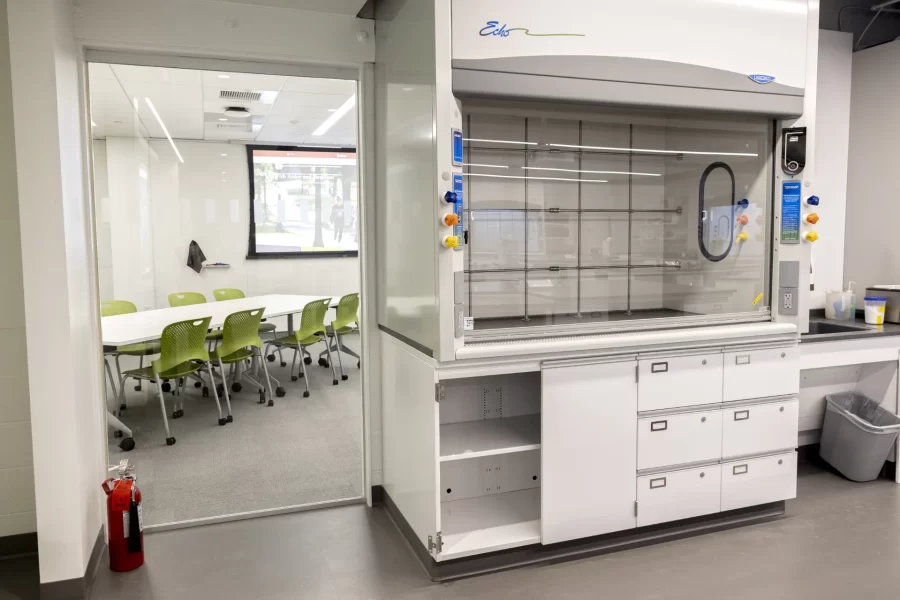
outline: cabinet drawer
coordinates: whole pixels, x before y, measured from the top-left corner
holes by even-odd
[[[719,352],[709,354],[671,357],[639,360],[638,411],[646,411],[718,403],[722,402],[723,354]]]
[[[638,504],[638,512],[637,523],[639,527],[720,512],[721,496],[721,466],[716,464],[708,466],[639,477],[637,494]]]
[[[796,497],[797,475],[797,458],[796,451],[777,455],[740,461],[726,462],[721,465],[721,510],[725,511],[794,498]]]
[[[738,400],[798,394],[799,390],[799,347],[774,348],[724,353],[724,373],[723,394],[725,402]]]
[[[722,411],[716,410],[638,419],[638,454],[637,465],[639,470],[706,461],[719,460],[722,455]]]
[[[778,402],[728,407],[722,410],[722,456],[726,458],[774,452],[796,448],[798,437],[798,424],[799,400],[792,399]]]

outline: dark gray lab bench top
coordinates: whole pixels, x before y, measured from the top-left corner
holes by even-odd
[[[811,343],[853,340],[885,336],[900,336],[900,324],[886,323],[880,326],[867,325],[859,312],[856,319],[844,321],[826,320],[821,311],[811,311],[809,323],[818,322],[859,327],[859,330],[845,332],[816,334],[801,334],[800,343]]]

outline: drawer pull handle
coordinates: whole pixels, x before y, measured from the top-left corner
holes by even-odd
[[[702,360],[702,365],[707,365],[707,360],[705,359]]]
[[[651,373],[663,373],[668,372],[668,362],[662,362],[658,363],[651,363]]]
[[[705,476],[705,472],[701,472],[699,476],[701,477],[699,478],[704,478]]]
[[[742,465],[737,465],[733,467],[733,475],[742,475],[747,473],[748,471],[748,467],[747,463]]]
[[[707,419],[705,416],[701,418],[701,422],[704,423],[705,423]]]
[[[779,459],[778,462],[779,465],[783,464],[783,459]]]
[[[751,363],[751,355],[739,355],[735,357],[735,365],[747,365]]]
[[[651,422],[651,432],[658,431],[662,431],[667,430],[667,420],[662,420],[664,421],[659,421]]]
[[[750,415],[749,410],[744,410],[740,411],[736,411],[734,414],[734,421],[748,420]]]
[[[783,406],[779,408],[780,413],[781,412],[784,412],[784,408]]]
[[[666,479],[664,476],[663,478],[651,479],[650,482],[650,489],[653,489],[666,487]]]

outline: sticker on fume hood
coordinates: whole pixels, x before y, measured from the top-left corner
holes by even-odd
[[[751,74],[747,76],[756,83],[761,84],[767,84],[775,81],[775,76],[761,74]]]
[[[474,317],[465,317],[464,320],[464,331],[473,331],[475,327],[474,324]]]
[[[801,196],[802,190],[800,181],[783,181],[782,199],[781,222],[781,234],[780,239],[781,243],[790,243],[795,244],[800,242],[801,206]]]
[[[462,131],[458,129],[452,129],[452,162],[453,166],[462,166],[464,157],[464,148]]]
[[[753,306],[755,306],[763,299],[764,295],[764,293],[759,293],[752,303]]]

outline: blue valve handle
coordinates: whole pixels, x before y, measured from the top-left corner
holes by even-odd
[[[447,191],[444,196],[444,199],[447,203],[452,204],[456,203],[457,199],[457,195],[455,192],[451,191]]]
[[[807,204],[811,206],[818,206],[820,202],[819,196],[813,195],[807,199]]]
[[[745,198],[737,202],[737,206],[742,209],[748,208],[749,204],[749,200]]]

